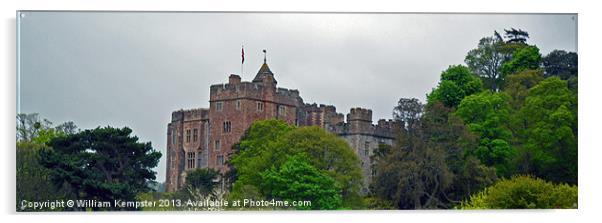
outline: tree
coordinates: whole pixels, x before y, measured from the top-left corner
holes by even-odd
[[[480,139],[479,146],[472,153],[481,160],[481,162],[489,166],[494,166],[497,170],[497,174],[501,176],[510,176],[512,170],[510,162],[514,156],[515,152],[510,143],[512,136],[511,132],[506,125],[509,119],[509,113],[508,98],[505,94],[501,93],[482,92],[482,93],[469,96],[463,100],[454,114],[461,117],[471,131],[479,135]]]
[[[493,183],[497,178],[496,169],[485,165],[472,153],[479,145],[479,136],[472,132],[459,117],[453,115],[453,109],[443,106],[440,102],[427,106],[425,114],[422,119],[422,123],[421,127],[430,143],[435,144],[443,148],[446,154],[446,162],[448,167],[453,174],[453,180],[451,185],[444,195],[444,200],[448,202],[447,206],[449,207],[469,196],[472,192],[477,191]]]
[[[46,119],[40,120],[39,113],[35,113],[27,114],[22,113],[17,115],[16,120],[17,141],[29,141],[36,137],[40,130],[44,130],[49,128],[53,123]]]
[[[51,170],[41,165],[41,154],[43,150],[49,149],[48,143],[55,138],[67,136],[69,133],[63,131],[58,127],[51,127],[52,122],[45,119],[41,121],[37,113],[31,114],[19,114],[17,117],[17,130],[18,140],[16,146],[16,162],[17,166],[16,170],[17,208],[18,211],[30,211],[33,209],[24,209],[19,205],[22,200],[37,201],[63,199],[69,194],[69,187],[65,185],[56,185],[52,184],[50,177]],[[69,122],[71,126],[75,126],[74,122]],[[53,211],[63,210],[61,207]],[[44,211],[52,211],[52,209],[45,209]]]
[[[129,200],[134,200],[137,194],[141,192],[146,192],[152,190],[148,186],[148,182],[155,179],[155,172],[151,169],[157,166],[161,154],[153,149],[150,143],[139,143],[137,136],[131,136],[132,130],[126,127],[120,129],[109,127],[87,130],[71,135],[64,136],[53,139],[49,144],[52,148],[41,151],[42,165],[51,170],[50,176],[55,185],[68,184],[73,192],[73,199],[92,199],[100,201],[111,201],[116,199]]]
[[[501,69],[502,75],[506,76],[527,70],[535,70],[539,68],[541,64],[542,60],[539,50],[536,46],[526,46],[521,48],[514,52],[511,59],[503,63]]]
[[[472,72],[481,78],[488,89],[495,92],[499,91],[502,82],[502,78],[500,70],[502,64],[508,56],[502,51],[505,44],[501,36],[495,31],[492,37],[485,37],[480,40],[477,48],[469,51],[464,61]]]
[[[361,186],[362,178],[359,159],[346,141],[317,126],[296,128],[278,120],[255,121],[239,142],[239,150],[233,154],[230,164],[236,171],[236,180],[233,185],[232,198],[245,195],[240,192],[244,189],[252,191],[256,189],[264,197],[268,195],[268,191],[261,183],[261,174],[273,167],[278,168],[286,162],[288,156],[303,154],[307,155],[309,163],[320,171],[324,171],[340,185],[344,208],[361,208],[362,206],[359,190]]]
[[[507,42],[510,43],[517,43],[526,44],[526,42],[529,37],[529,33],[520,29],[510,28],[512,29],[508,30],[504,29],[505,33],[505,37],[508,38]]]
[[[315,210],[329,210],[342,208],[342,204],[341,187],[326,171],[318,169],[308,162],[308,157],[303,154],[297,154],[299,155],[289,156],[283,164],[278,167],[274,166],[261,174],[263,182],[262,186],[267,193],[269,198],[276,198],[290,202],[295,201],[311,201],[311,206],[297,206],[296,208],[302,210],[312,209]]]
[[[440,102],[435,102],[426,106],[425,112],[417,119],[413,120],[414,125],[409,125],[400,132],[393,147],[387,146],[381,146],[373,155],[375,173],[371,187],[375,200],[382,204],[393,203],[398,209],[448,208],[469,195],[471,191],[478,190],[491,183],[495,178],[495,172],[467,154],[465,150],[475,146],[476,139],[458,119],[450,116],[451,108],[445,106]],[[394,112],[400,114],[412,114],[417,106],[397,106]],[[416,117],[412,115],[399,117]]]
[[[557,77],[551,77],[544,80],[529,90],[524,106],[521,108],[518,121],[524,123],[524,138],[522,155],[522,159],[527,161],[522,167],[522,171],[554,182],[564,182],[572,184],[577,184],[577,150],[578,146],[577,135],[577,95],[569,89],[566,81],[561,80]]]
[[[234,152],[227,164],[230,166],[230,170],[226,175],[230,176],[233,187],[233,192],[232,196],[236,198],[237,194],[244,187],[248,190],[259,190],[258,186],[261,184],[261,171],[270,168],[272,163],[270,159],[277,142],[281,137],[294,129],[294,127],[289,125],[284,122],[276,120],[255,121],[245,133],[238,144],[234,146]],[[240,194],[240,199],[246,194]],[[254,189],[250,187],[255,187]]]
[[[471,198],[459,206],[463,209],[549,209],[551,208],[576,209],[578,204],[577,202],[578,192],[577,186],[570,186],[566,184],[554,184],[541,179],[528,176],[515,176],[510,179],[506,179],[499,181],[494,185],[470,197]]]
[[[384,157],[374,157],[377,172],[373,179],[373,189],[375,194],[379,197],[385,200],[391,200],[400,209],[432,209],[442,207],[444,203],[441,199],[442,193],[450,187],[452,180],[452,175],[447,166],[443,149],[439,147],[430,147],[422,138],[415,134],[410,136],[407,131],[403,131],[398,138],[396,143],[396,147],[392,148]]]
[[[79,130],[75,123],[71,121],[67,121],[67,122],[61,124],[55,127],[56,130],[63,133],[71,135],[72,134],[79,132]]]
[[[578,71],[578,55],[574,52],[567,52],[563,50],[555,50],[546,55],[543,59],[543,63],[545,70],[544,77],[557,76],[563,80],[567,80],[571,77],[575,76],[576,78]]]
[[[22,209],[21,205],[21,201],[25,200],[32,201],[40,201],[61,199],[65,198],[67,192],[63,186],[64,185],[55,185],[51,183],[50,176],[51,170],[46,168],[40,164],[40,151],[48,148],[46,145],[30,141],[23,141],[21,142],[17,142],[16,147],[16,201],[17,211],[32,211],[29,209]],[[49,208],[41,211],[52,211]],[[57,211],[63,210],[60,208],[54,210]]]
[[[204,169],[196,169],[190,170],[186,172],[185,189],[192,195],[199,195],[205,197],[211,194],[214,194],[214,190],[218,184],[217,178],[220,173],[212,169],[202,168]]]
[[[414,125],[419,119],[423,111],[423,106],[418,99],[414,98],[400,98],[397,105],[393,111],[393,118],[400,121],[406,125],[410,128],[414,126]]]
[[[529,89],[536,85],[544,79],[543,72],[540,68],[536,70],[527,70],[511,75],[506,78],[506,85],[504,91],[509,97],[509,104],[513,111],[518,111],[523,105]]]
[[[427,97],[429,104],[434,103],[436,101],[441,101],[445,105],[449,107],[456,107],[464,97],[482,91],[482,83],[480,79],[471,72],[469,68],[461,65],[457,65],[455,66],[451,66],[446,70],[442,72],[439,84]]]

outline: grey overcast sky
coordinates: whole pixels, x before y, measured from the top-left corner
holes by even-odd
[[[502,32],[504,28],[520,28],[530,33],[529,43],[537,45],[544,55],[555,49],[577,51],[577,16],[564,14],[314,14],[288,13],[202,13],[102,12],[23,12],[20,21],[20,85],[18,89],[18,112],[27,113],[35,112],[57,124],[72,120],[83,130],[108,125],[119,127],[129,126],[142,141],[151,141],[155,149],[164,153],[166,145],[166,126],[174,110],[208,106],[210,84],[227,82],[228,74],[241,72],[241,44],[245,49],[243,80],[252,80],[263,60],[262,48],[267,50],[268,62],[280,87],[298,89],[306,103],[333,104],[340,113],[347,113],[351,107],[365,107],[373,110],[373,120],[390,119],[392,108],[400,97],[414,97],[424,101],[427,93],[436,86],[440,73],[450,65],[461,64],[467,52],[476,47],[480,38],[492,35],[494,30]],[[165,180],[165,156],[157,169],[157,181]]]

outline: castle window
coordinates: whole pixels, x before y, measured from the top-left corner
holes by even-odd
[[[264,109],[264,103],[262,102],[257,102],[257,111],[258,111],[262,112]]]
[[[278,106],[278,115],[280,116],[284,116],[286,112],[286,107],[282,105]]]
[[[191,131],[192,130],[188,129],[186,131],[186,143],[190,143],[191,137]]]
[[[223,132],[226,133],[230,133],[231,131],[231,123],[230,121],[227,121],[223,122]]]
[[[215,143],[215,145],[214,150],[216,151],[220,151],[221,147],[221,143],[220,140],[216,140]]]
[[[367,140],[365,143],[364,154],[366,156],[370,155],[369,154],[369,148],[370,144]]]
[[[223,166],[224,162],[224,160],[223,155],[217,155],[217,157],[216,161],[218,166]]]
[[[241,102],[242,101],[238,100],[236,102],[236,109],[239,110],[240,110],[241,106]]]
[[[196,154],[195,152],[188,152],[187,155],[187,169],[191,169],[195,168]]]
[[[374,168],[372,169],[371,170],[371,175],[373,178],[376,174],[376,169]]]
[[[218,112],[223,110],[223,102],[219,101],[221,102],[216,102],[216,111],[218,111]]]
[[[173,152],[169,154],[171,155],[170,158],[171,167],[173,170],[176,166],[176,158],[174,153]]]
[[[193,142],[196,142],[198,139],[198,129],[194,128],[196,129],[193,129]]]
[[[172,131],[172,144],[175,145],[176,143],[176,131],[174,128]]]

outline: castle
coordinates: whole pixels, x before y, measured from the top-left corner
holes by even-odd
[[[174,111],[170,122],[167,127],[167,140],[166,191],[171,192],[180,189],[184,183],[186,171],[195,168],[212,168],[224,173],[229,169],[225,164],[232,152],[232,146],[237,143],[254,121],[269,119],[278,119],[297,126],[319,126],[341,137],[348,142],[360,159],[364,177],[363,190],[366,191],[373,173],[371,168],[370,157],[375,149],[381,144],[392,145],[394,140],[393,130],[401,128],[401,124],[396,121],[380,119],[375,126],[372,122],[372,111],[364,108],[352,108],[348,114],[345,122],[343,114],[337,112],[335,107],[331,105],[306,104],[300,96],[298,90],[279,88],[273,74],[264,57],[264,62],[252,82],[242,82],[240,76],[231,73],[227,84],[216,84],[210,86],[210,95],[209,108],[202,108]]]

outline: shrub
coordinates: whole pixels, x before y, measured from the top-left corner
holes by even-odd
[[[514,176],[513,178],[502,180],[478,193],[471,196],[468,201],[464,202],[460,205],[460,209],[539,209],[562,208],[577,208],[577,186],[572,186],[565,184],[554,184],[541,179],[528,176]]]

